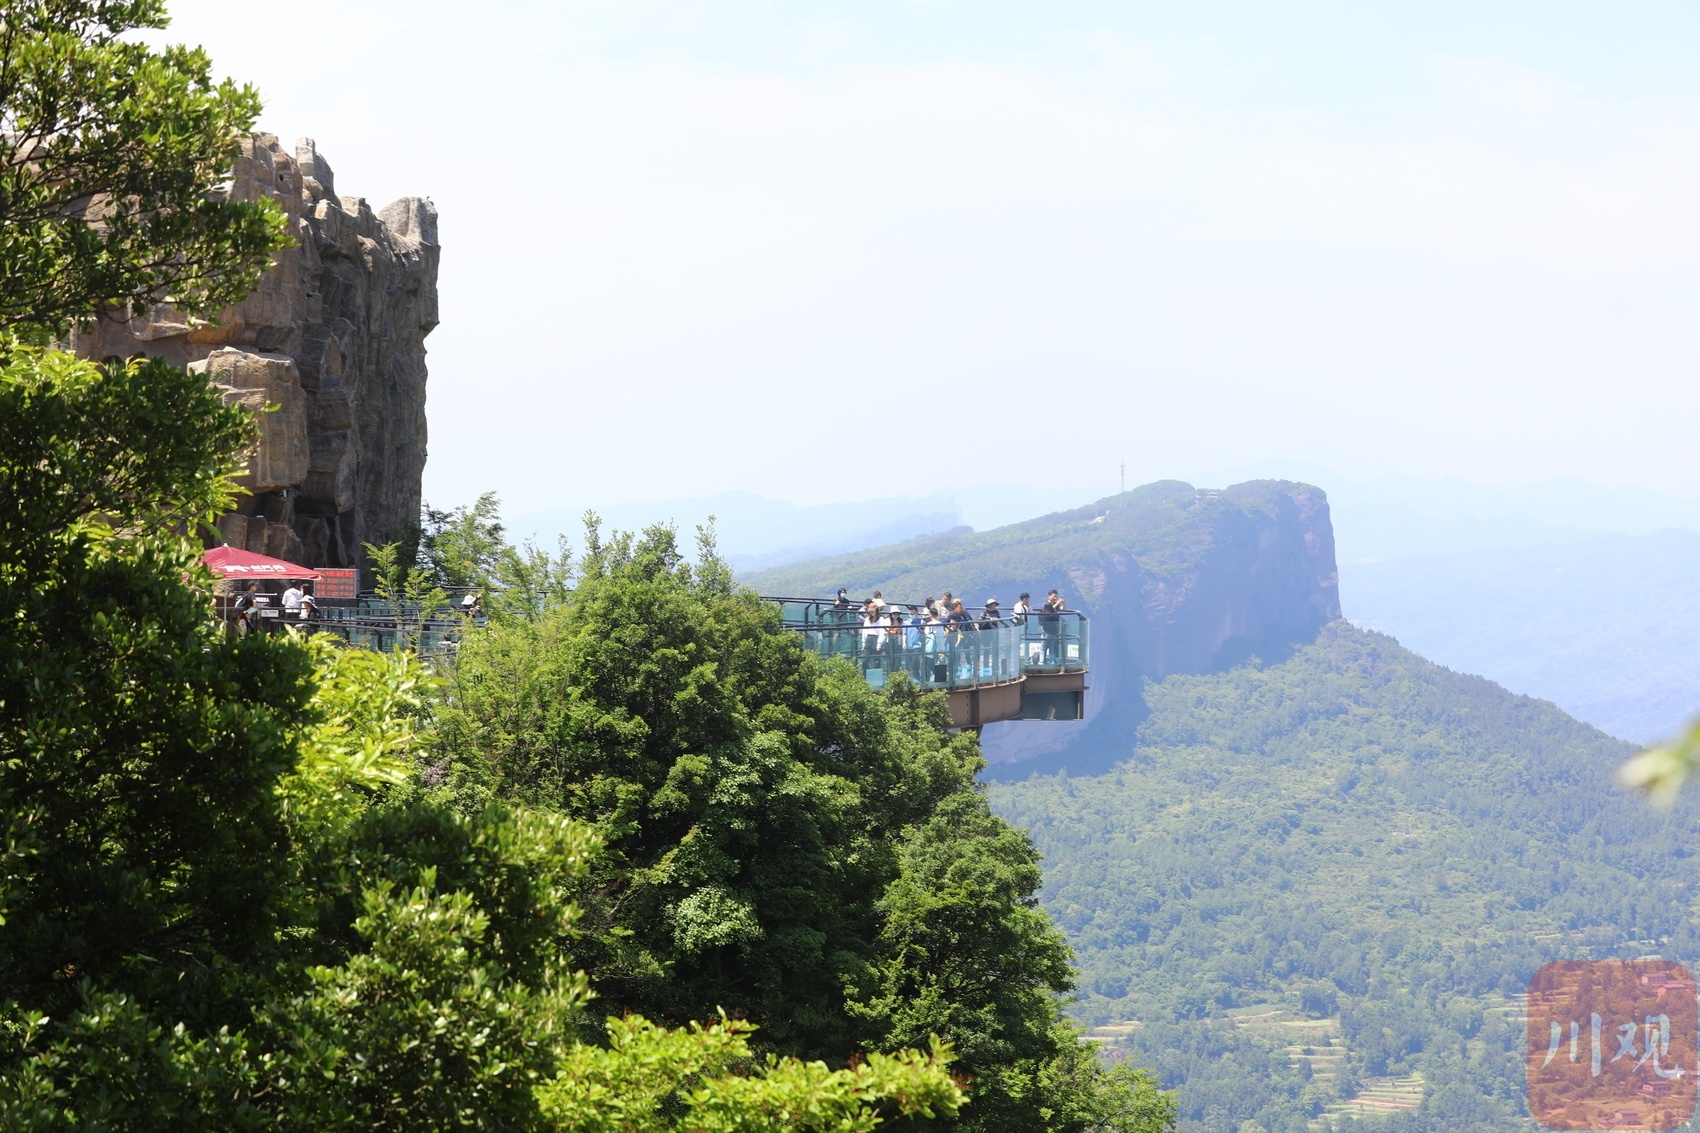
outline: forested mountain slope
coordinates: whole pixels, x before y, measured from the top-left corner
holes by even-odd
[[[1184,1128],[1238,1133],[1247,1120],[1270,1132],[1306,1129],[1320,1115],[1348,1128],[1345,1105],[1366,1078],[1404,1076],[1421,1108],[1394,1110],[1388,1128],[1457,1131],[1525,1127],[1516,996],[1540,963],[1553,958],[1649,955],[1696,960],[1692,802],[1664,814],[1613,787],[1612,775],[1631,749],[1547,704],[1432,664],[1385,637],[1337,622],[1282,664],[1166,678],[1145,688],[1148,714],[1120,765],[1098,777],[1040,776],[991,788],[996,808],[1032,834],[1045,857],[1044,904],[1073,941],[1082,975],[1078,1012],[1128,1052],[1180,1087]]]
[[[1218,490],[1197,489],[1180,481],[1160,481],[1087,506],[984,532],[960,530],[740,578],[766,595],[829,595],[842,585],[860,596],[882,589],[889,600],[915,603],[951,591],[971,605],[995,596],[1007,609],[1022,590],[1035,595],[1035,606],[1052,586],[1091,617],[1091,674],[1085,723],[995,724],[983,736],[984,749],[996,772],[1026,774],[1032,760],[1078,772],[1107,768],[1126,751],[1144,711],[1139,692],[1145,678],[1223,669],[1250,657],[1282,658],[1340,614],[1333,537],[1326,495],[1314,486],[1285,481],[1253,481]]]

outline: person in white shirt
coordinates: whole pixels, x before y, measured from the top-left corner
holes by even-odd
[[[281,603],[285,617],[298,616],[304,596],[304,592],[295,581],[291,581],[289,587],[283,592]]]
[[[882,620],[870,601],[864,612],[861,634],[864,655],[870,657],[877,655],[881,647],[884,631]]]

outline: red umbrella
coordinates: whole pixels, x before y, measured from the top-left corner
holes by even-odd
[[[202,559],[212,570],[229,578],[252,579],[274,578],[279,579],[318,580],[322,577],[318,572],[292,563],[228,546],[219,546],[207,551]]]

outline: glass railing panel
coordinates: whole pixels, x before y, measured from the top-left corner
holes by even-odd
[[[864,626],[860,604],[846,610],[836,608],[832,599],[766,598],[780,608],[783,624],[797,632],[804,646],[822,657],[842,659],[858,667],[872,687],[881,687],[897,672],[906,673],[913,682],[925,689],[952,689],[988,685],[1016,679],[1024,673],[1077,673],[1089,669],[1088,621],[1079,611],[1063,611],[1050,619],[1040,612],[1030,613],[1021,624],[1005,618],[982,629],[978,620],[956,625],[916,623],[906,604],[896,604],[902,620],[896,628],[885,622],[873,627]],[[980,619],[984,611],[973,609],[970,617]]]
[[[882,687],[893,673],[905,672],[913,683],[928,689],[948,689],[990,684],[1016,679],[1022,672],[1022,633],[1020,627],[1001,625],[982,630],[974,626],[957,627],[906,624],[898,627],[835,626],[798,630],[803,645],[820,656],[845,660],[855,665],[873,687]]]
[[[780,609],[782,622],[788,627],[799,628],[817,625],[835,625],[850,620],[860,624],[861,610],[859,605],[849,610],[835,610],[833,601],[824,599],[771,598],[766,600]]]
[[[831,604],[815,601],[792,600],[784,604],[782,616],[787,624],[802,625],[842,624],[848,612],[834,610]]]
[[[1065,611],[1053,618],[1047,618],[1042,614],[1031,615],[1022,629],[1022,665],[1026,672],[1081,672],[1089,668],[1088,621],[1076,611]]]

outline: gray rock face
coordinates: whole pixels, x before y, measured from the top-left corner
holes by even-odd
[[[309,472],[309,436],[307,406],[295,362],[286,356],[254,354],[221,346],[204,359],[187,365],[190,372],[205,375],[224,395],[225,404],[240,404],[257,413],[260,440],[240,483],[256,496],[298,488]]]
[[[232,192],[241,200],[272,198],[285,210],[297,246],[282,252],[255,292],[208,323],[164,307],[127,321],[103,318],[72,342],[83,357],[158,356],[207,375],[228,400],[260,411],[260,440],[241,483],[253,493],[217,525],[226,543],[316,566],[359,565],[365,543],[383,544],[406,537],[418,521],[427,447],[425,338],[438,323],[437,279],[439,255],[436,207],[427,199],[405,197],[376,212],[360,197],[335,195],[333,171],[308,138],[286,153],[272,134],[248,139],[234,171]]]

